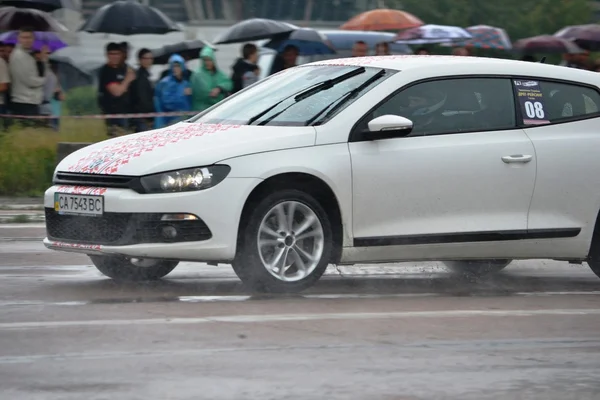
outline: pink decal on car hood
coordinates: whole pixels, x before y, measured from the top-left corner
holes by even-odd
[[[68,171],[73,172],[99,174],[115,174],[121,166],[128,164],[130,160],[141,156],[156,149],[204,135],[239,128],[239,125],[204,124],[198,123],[179,124],[172,127],[140,134],[133,135],[114,142],[108,143],[104,146],[91,152],[80,159],[74,164],[68,167]]]
[[[76,194],[95,195],[103,195],[107,190],[107,188],[96,187],[80,186],[72,186],[60,185],[56,191],[60,193]]]

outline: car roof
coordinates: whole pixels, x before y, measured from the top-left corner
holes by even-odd
[[[391,55],[389,56],[374,56],[333,59],[313,62],[305,65],[360,66],[382,68],[401,71],[420,70],[433,76],[440,75],[466,75],[470,74],[495,75],[518,75],[526,77],[536,77],[578,81],[600,86],[600,73],[561,66],[516,60],[480,57],[411,55]]]

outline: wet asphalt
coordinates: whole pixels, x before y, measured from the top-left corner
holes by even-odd
[[[232,399],[346,399],[421,400],[438,399],[485,400],[490,399],[600,400],[600,281],[586,266],[552,261],[516,261],[499,275],[471,282],[446,273],[441,263],[412,263],[330,268],[317,286],[299,295],[264,296],[246,292],[229,267],[184,263],[162,281],[149,284],[117,284],[97,273],[86,256],[45,250],[39,239],[45,234],[42,225],[0,225],[0,399]]]

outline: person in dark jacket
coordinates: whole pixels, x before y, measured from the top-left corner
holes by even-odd
[[[289,68],[295,67],[297,64],[297,59],[299,54],[299,50],[296,46],[292,45],[287,45],[281,53],[277,55],[274,61],[269,76]]]
[[[139,68],[136,72],[136,77],[131,85],[130,90],[132,113],[155,113],[154,98],[154,86],[150,78],[150,69],[152,66],[154,58],[150,50],[146,48],[142,48],[138,53]],[[135,132],[141,132],[152,129],[154,125],[154,117],[147,118],[133,118]]]
[[[237,92],[253,84],[259,80],[260,69],[257,65],[258,59],[258,49],[256,45],[247,42],[242,48],[242,58],[237,59],[235,64],[232,67],[233,72],[232,76],[233,86],[232,94]]]

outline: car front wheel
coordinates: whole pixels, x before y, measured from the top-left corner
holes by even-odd
[[[509,265],[513,260],[465,260],[463,261],[445,261],[444,263],[451,271],[462,275],[479,277],[477,276],[485,276],[499,272]]]
[[[131,259],[115,256],[90,256],[91,260],[99,271],[103,274],[117,281],[127,281],[131,282],[142,281],[151,281],[160,279],[168,274],[178,265],[178,261],[168,261],[144,259]]]
[[[253,207],[241,234],[240,249],[232,265],[239,278],[251,289],[262,292],[299,292],[313,285],[322,275],[326,269],[332,254],[332,230],[327,213],[316,199],[308,193],[293,189],[284,189],[269,194]]]

